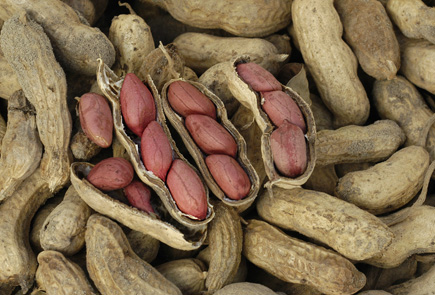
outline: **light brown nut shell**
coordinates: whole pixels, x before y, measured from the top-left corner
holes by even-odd
[[[6,99],[7,99],[16,91],[22,88],[18,81],[18,78],[14,71],[7,61],[4,56],[0,53],[0,97]]]
[[[150,214],[123,203],[102,192],[89,183],[85,178],[93,166],[93,164],[76,162],[71,165],[71,180],[72,184],[79,194],[82,199],[94,210],[111,218],[116,220],[134,230],[140,231],[153,237],[175,248],[185,250],[190,250],[199,248],[205,240],[205,233],[206,229],[205,225],[194,230],[185,227],[172,220],[166,221],[158,218],[156,215]]]
[[[335,195],[339,198],[354,204],[363,209],[373,214],[377,215],[393,211],[407,204],[418,192],[422,188],[425,175],[430,161],[428,152],[423,147],[417,146],[409,146],[396,152],[387,160],[365,170],[349,173],[340,179],[335,190]]]
[[[209,265],[207,277],[205,283],[208,291],[214,292],[220,289],[229,283],[232,282],[240,266],[243,240],[243,235],[241,222],[241,218],[234,208],[228,206],[222,203],[217,203],[215,206],[216,217],[209,223],[208,234],[208,248],[210,252]]]
[[[391,230],[378,218],[354,205],[324,193],[300,188],[288,189],[273,187],[272,192],[266,191],[260,196],[257,202],[257,211],[263,219],[284,229],[296,231],[304,235],[315,239],[326,244],[349,259],[362,260],[372,257],[382,252],[391,243],[394,236]]]
[[[420,39],[407,39],[407,38],[398,36],[401,52],[401,58],[402,62],[400,72],[404,76],[415,85],[428,91],[433,94],[435,94],[435,44],[431,43],[428,41]]]
[[[40,231],[40,239],[41,247],[45,250],[55,250],[67,256],[73,255],[78,252],[84,246],[85,240],[85,228],[87,220],[92,213],[92,209],[82,200],[73,186],[70,186],[66,192],[63,200],[46,218]]]
[[[120,91],[123,82],[123,78],[119,77],[112,71],[100,59],[99,69],[97,73],[97,79],[101,89],[110,102],[112,109],[115,133],[118,138],[130,156],[130,160],[138,177],[153,190],[156,192],[169,214],[178,222],[188,227],[195,228],[204,229],[206,224],[213,218],[214,214],[213,208],[209,202],[209,190],[203,179],[195,167],[188,162],[178,149],[176,144],[166,123],[165,117],[160,96],[150,76],[147,77],[146,82],[154,98],[156,104],[157,114],[157,120],[160,124],[168,138],[173,151],[173,158],[181,160],[188,164],[199,176],[203,184],[206,193],[208,206],[207,215],[204,220],[199,220],[195,217],[182,212],[177,206],[176,203],[164,181],[146,169],[140,157],[138,144],[135,143],[132,138],[127,135],[121,113],[119,99]]]
[[[400,66],[400,50],[398,42],[394,32],[392,23],[383,5],[377,0],[335,0],[334,5],[340,17],[344,30],[344,37],[347,42],[352,48],[363,70],[369,75],[378,80],[393,79]]]
[[[392,287],[387,288],[387,291],[395,295],[404,295],[408,294],[417,295],[433,294],[435,289],[435,264],[425,273],[418,277],[409,280],[399,284],[391,286]]]
[[[267,70],[276,75],[284,60],[288,57],[286,54],[280,54],[275,46],[270,42],[264,39],[258,38],[228,37],[222,37],[210,35],[203,33],[188,32],[178,36],[173,42],[178,49],[179,54],[185,60],[185,64],[199,74],[201,74],[215,64],[232,60],[238,56],[243,55],[250,56],[252,62],[257,63]]]
[[[216,295],[277,295],[274,291],[263,285],[249,282],[240,282],[238,283],[234,283],[226,286],[214,293]]]
[[[226,204],[231,206],[247,208],[256,198],[259,188],[259,181],[258,176],[255,170],[252,166],[247,156],[247,144],[242,136],[227,117],[225,106],[220,99],[200,83],[181,79],[175,79],[167,82],[162,89],[162,103],[165,114],[168,119],[179,134],[202,174],[208,186],[215,196],[221,200]],[[215,181],[206,165],[204,153],[199,148],[186,128],[184,124],[184,118],[179,115],[170,107],[167,96],[167,90],[171,83],[176,81],[183,81],[191,84],[211,100],[216,107],[218,122],[230,133],[237,143],[237,152],[236,159],[247,174],[251,183],[251,187],[248,194],[245,198],[236,201],[229,199]]]
[[[423,133],[428,122],[433,114],[433,112],[426,103],[422,96],[414,85],[402,76],[398,76],[388,81],[377,81],[373,84],[372,93],[372,99],[380,118],[393,120],[399,125],[406,135],[405,146],[414,145],[419,145],[424,134]],[[429,131],[426,143],[426,146],[431,154],[431,158],[435,159],[435,126],[432,126]]]
[[[244,244],[243,253],[248,260],[275,276],[285,281],[295,283],[303,283],[314,287],[323,293],[332,295],[335,294],[353,294],[364,286],[366,279],[363,273],[359,272],[350,261],[335,252],[316,245],[292,237],[266,222],[258,220],[249,220],[247,226],[244,231]]]
[[[182,295],[181,291],[161,274],[152,266],[138,257],[132,250],[124,233],[119,225],[110,219],[98,214],[94,214],[88,220],[86,233],[87,269],[91,278],[100,292],[107,295],[123,294],[126,295],[134,294],[153,295]]]
[[[431,253],[435,252],[435,234],[433,229],[435,225],[435,208],[427,205],[423,205],[415,208],[406,219],[399,223],[395,224],[390,227],[395,236],[392,242],[385,250],[374,257],[363,262],[383,268],[390,268],[398,266],[410,256],[417,253]]]
[[[307,143],[307,167],[304,173],[295,178],[290,178],[282,176],[276,169],[273,161],[270,144],[270,137],[274,127],[261,107],[261,98],[257,92],[253,91],[251,87],[240,78],[236,70],[236,64],[244,62],[249,62],[249,57],[239,57],[234,61],[226,63],[225,73],[227,77],[228,85],[231,92],[234,96],[241,104],[252,112],[253,116],[252,120],[256,122],[262,132],[261,139],[261,155],[263,159],[265,170],[269,180],[266,186],[276,185],[281,187],[290,188],[304,184],[311,174],[314,168],[316,160],[316,151],[314,147],[316,140],[316,129],[313,114],[308,104],[294,91],[290,88],[282,85],[282,90],[294,100],[300,109],[305,120],[307,128],[307,131],[305,135]],[[249,146],[255,143],[247,142]]]
[[[156,269],[165,277],[175,285],[179,288],[183,295],[194,295],[199,294],[206,290],[205,285],[205,281],[207,277],[207,273],[206,268],[204,264],[201,260],[194,258],[186,258],[184,259],[173,260],[156,266]]]
[[[55,294],[64,295],[75,294],[92,295],[96,294],[86,276],[84,271],[79,266],[68,259],[61,253],[56,251],[49,250],[39,253],[37,258],[39,265],[36,274],[36,281],[40,289],[44,290],[48,294]]]
[[[160,241],[157,239],[149,235],[139,231],[132,230],[126,234],[130,245],[135,253],[143,260],[150,263],[157,257],[160,247]]]
[[[197,2],[193,2],[185,0],[157,0],[151,2],[158,5],[166,10],[176,19],[184,23],[195,27],[204,28],[219,28],[237,36],[250,37],[257,37],[266,36],[286,27],[290,23],[291,17],[291,1],[285,0],[273,0],[266,3],[261,1],[251,0],[232,2],[217,2],[213,0],[208,0]]]
[[[406,138],[404,133],[397,123],[391,120],[380,120],[366,126],[350,125],[334,130],[322,130],[317,133],[316,149],[317,155],[316,165],[324,165],[347,163],[376,162],[384,160],[391,156],[404,142]]]
[[[338,14],[333,5],[334,0],[293,0],[292,9],[292,19],[295,35],[304,60],[315,82],[324,103],[334,115],[334,127],[339,127],[352,124],[361,125],[365,123],[370,113],[370,104],[365,90],[357,74],[357,60],[352,50],[342,39],[343,28]]]

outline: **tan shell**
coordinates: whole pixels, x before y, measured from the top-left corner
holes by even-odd
[[[85,178],[93,166],[93,164],[76,162],[71,165],[71,180],[72,184],[79,194],[82,199],[92,208],[98,212],[114,219],[134,230],[140,231],[153,237],[175,248],[186,250],[196,249],[201,246],[205,239],[206,226],[204,225],[194,230],[185,227],[172,220],[168,217],[166,221],[160,219],[155,215],[150,214],[123,203],[102,192],[89,183]]]
[[[113,118],[116,136],[120,141],[130,156],[130,160],[139,178],[153,190],[156,192],[169,214],[178,222],[185,226],[193,228],[204,229],[206,224],[214,217],[214,211],[208,199],[209,192],[208,188],[200,174],[197,172],[200,177],[203,182],[207,197],[208,209],[207,217],[203,220],[198,220],[193,216],[184,213],[178,209],[177,205],[164,181],[146,169],[141,159],[139,152],[140,148],[126,132],[122,118],[119,100],[120,90],[124,79],[119,77],[112,71],[100,60],[97,77],[100,88],[108,99],[112,107]],[[153,95],[156,104],[157,114],[157,120],[163,128],[170,142],[173,152],[173,156],[182,160],[192,167],[196,172],[196,168],[189,163],[180,152],[177,147],[166,124],[160,96],[149,75],[146,81]]]
[[[282,90],[290,96],[296,103],[299,107],[305,119],[307,127],[307,132],[305,136],[307,141],[307,168],[303,174],[295,178],[290,178],[282,176],[275,168],[273,161],[270,145],[270,136],[274,127],[261,107],[261,99],[258,93],[252,90],[238,75],[236,69],[236,64],[244,62],[249,62],[249,57],[238,57],[235,61],[226,63],[226,73],[229,88],[233,95],[240,103],[251,111],[257,124],[262,132],[261,141],[261,152],[266,172],[269,180],[266,186],[270,186],[275,185],[286,188],[290,188],[304,184],[311,174],[314,168],[316,160],[316,152],[314,147],[316,139],[316,129],[313,114],[308,104],[294,91],[290,88],[283,85]],[[254,144],[249,141],[248,145]]]
[[[427,272],[416,278],[414,278],[397,285],[394,285],[387,289],[391,294],[398,295],[404,295],[408,294],[417,295],[434,294],[435,286],[435,264]]]
[[[391,230],[377,217],[354,205],[324,193],[300,188],[288,189],[273,187],[272,193],[265,191],[256,202],[258,213],[263,219],[284,229],[295,231],[326,244],[349,259],[358,260],[366,259],[382,253],[392,241],[394,236]]]
[[[218,295],[277,295],[274,291],[267,287],[263,285],[249,282],[241,282],[239,283],[234,283],[226,286],[215,293],[213,294]]]
[[[182,79],[174,79],[167,82],[162,89],[162,101],[163,109],[168,119],[179,134],[202,174],[208,186],[215,196],[221,200],[226,204],[230,206],[243,207],[247,208],[256,198],[259,188],[259,181],[258,176],[255,170],[252,166],[246,154],[247,146],[243,137],[238,131],[227,117],[226,110],[224,105],[221,100],[204,86],[199,83]],[[167,90],[170,84],[180,80],[191,84],[204,94],[213,102],[216,107],[218,121],[234,138],[237,144],[237,160],[247,174],[251,182],[251,188],[248,194],[245,198],[236,201],[228,198],[215,181],[205,163],[205,157],[203,153],[196,144],[184,125],[184,119],[173,110],[168,103],[167,94]]]
[[[143,260],[150,263],[155,259],[158,254],[160,246],[160,241],[149,235],[139,231],[132,230],[126,234],[128,240],[130,245],[135,253]]]
[[[68,295],[69,294],[78,294],[91,295],[96,294],[92,287],[83,270],[79,266],[68,259],[61,253],[53,250],[40,252],[37,258],[39,265],[36,274],[36,280],[38,287],[50,294]]]

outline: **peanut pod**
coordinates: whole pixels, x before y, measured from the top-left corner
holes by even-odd
[[[39,136],[36,124],[35,111],[33,107],[27,100],[20,89],[10,97],[8,101],[8,119],[6,131],[2,140],[0,156],[0,201],[12,195],[22,182],[36,170],[40,163],[43,149]]]
[[[0,19],[7,20],[14,14],[24,12],[28,13],[31,17],[43,27],[51,42],[59,60],[66,69],[86,75],[94,75],[97,68],[97,58],[101,58],[112,67],[115,59],[115,51],[113,46],[107,37],[97,28],[91,27],[82,23],[73,8],[59,0],[23,1],[8,0],[2,2],[0,6]],[[24,49],[30,49],[22,43],[21,47]],[[25,39],[20,38],[22,42]]]
[[[364,261],[366,263],[384,268],[390,268],[398,266],[410,256],[417,253],[433,253],[435,250],[435,237],[433,229],[435,222],[435,208],[427,205],[423,205],[415,208],[406,219],[399,223],[392,225],[390,228],[394,235],[392,242],[385,250],[374,257]]]
[[[428,41],[420,39],[409,39],[402,36],[398,36],[401,53],[401,63],[400,72],[410,81],[416,86],[424,89],[435,95],[435,80],[433,72],[435,60],[435,44],[431,43]]]
[[[206,268],[204,264],[201,260],[194,258],[187,258],[183,259],[173,260],[156,266],[156,269],[167,279],[177,286],[184,295],[194,295],[199,294],[206,290],[205,285],[207,274]]]
[[[87,175],[94,165],[87,163],[76,162],[71,165],[71,180],[72,184],[82,199],[93,209],[98,212],[116,220],[132,229],[149,235],[177,249],[189,250],[196,249],[201,246],[205,238],[206,227],[196,227],[193,229],[186,227],[168,218],[160,219],[157,215],[148,213],[121,202],[104,193],[97,189],[86,180]]]
[[[276,295],[277,293],[265,286],[260,284],[248,282],[241,282],[237,283],[234,283],[226,286],[214,293],[216,295]]]
[[[334,115],[334,127],[339,127],[352,124],[361,125],[365,123],[369,115],[370,105],[366,92],[357,74],[357,60],[353,52],[342,38],[343,28],[338,14],[334,7],[334,0],[294,0],[292,6],[292,22],[297,41],[304,60],[314,80],[324,103]]]
[[[0,55],[0,97],[4,99],[8,99],[14,92],[19,90],[21,89],[21,85],[19,84],[17,76],[14,71],[5,58],[1,52]]]
[[[404,142],[406,138],[404,133],[397,123],[391,120],[380,120],[365,126],[350,125],[334,130],[323,130],[318,132],[316,144],[317,160],[316,164],[323,166],[333,164],[371,162],[375,162],[384,160],[391,156]]]
[[[435,289],[435,264],[426,272],[420,276],[417,277],[396,285],[394,285],[386,289],[389,292],[394,295],[426,295],[433,294]]]
[[[126,6],[130,13],[117,15],[112,19],[108,35],[109,39],[113,44],[117,52],[117,58],[113,67],[115,73],[119,76],[123,76],[128,73],[137,73],[141,66],[144,58],[153,50],[155,49],[154,40],[150,28],[143,18],[136,14],[127,2],[121,6]]]
[[[243,253],[248,260],[275,276],[287,282],[307,284],[314,287],[324,294],[353,294],[364,286],[366,279],[363,273],[359,272],[351,262],[340,255],[330,250],[324,248],[289,236],[266,222],[258,220],[249,220],[247,226],[244,231],[244,240]]]
[[[162,89],[162,101],[163,109],[168,119],[180,135],[186,147],[194,159],[208,186],[213,193],[217,197],[229,206],[235,206],[241,208],[247,208],[254,201],[259,189],[259,181],[258,176],[247,157],[247,146],[244,139],[227,117],[225,106],[220,99],[201,84],[197,82],[189,81],[182,79],[175,79],[167,82]],[[205,157],[203,153],[195,142],[184,124],[185,119],[176,113],[169,104],[168,99],[168,89],[171,84],[177,81],[184,81],[194,86],[206,96],[210,99],[212,103],[216,106],[217,120],[231,135],[237,144],[237,151],[236,160],[247,174],[251,183],[248,195],[242,199],[235,201],[230,199],[219,186],[211,174],[205,162]]]
[[[392,23],[383,5],[378,0],[359,0],[355,1],[351,0],[340,0],[333,3],[339,15],[344,29],[344,38],[352,48],[363,70],[369,75],[378,80],[384,80],[394,78],[400,66],[400,50],[398,42],[394,32]]]
[[[394,236],[391,230],[378,218],[354,205],[324,193],[300,188],[286,189],[273,187],[271,192],[265,191],[259,198],[257,205],[258,213],[263,219],[284,229],[295,231],[326,244],[349,259],[362,260],[372,257],[383,252],[392,241]]]
[[[75,133],[71,139],[71,143],[70,145],[71,151],[75,159],[83,161],[88,161],[99,153],[102,149],[102,148],[89,139],[83,131],[84,130],[80,130]]]
[[[86,233],[87,269],[91,278],[100,292],[103,294],[146,294],[150,295],[165,294],[171,294],[182,295],[181,291],[148,263],[140,259],[132,250],[124,233],[118,224],[111,220],[98,214],[94,214],[88,220]]]
[[[37,258],[39,264],[36,273],[36,282],[40,290],[44,290],[48,294],[57,294],[61,295],[74,294],[81,294],[92,295],[96,293],[88,280],[84,271],[76,264],[65,257],[62,253],[51,250],[40,252]]]
[[[41,247],[45,250],[54,250],[68,256],[75,254],[84,246],[85,240],[85,228],[87,220],[92,213],[91,209],[80,197],[72,185],[70,186],[65,194],[63,201],[48,215],[43,224],[40,233],[40,239]]]
[[[183,1],[165,0],[145,0],[145,2],[150,2],[168,11],[173,17],[181,22],[195,27],[211,29],[222,29],[234,35],[246,37],[257,37],[266,36],[286,27],[290,21],[291,1],[275,0],[266,3],[251,0],[240,2],[225,2],[203,1],[196,3],[184,0]],[[251,17],[256,22],[248,21]],[[192,11],[196,12],[192,15]]]
[[[286,177],[277,171],[273,159],[271,148],[270,137],[274,129],[274,127],[266,114],[261,107],[262,102],[262,98],[259,93],[253,90],[239,75],[235,69],[238,64],[249,62],[249,57],[238,57],[235,61],[227,62],[224,70],[227,78],[228,86],[232,94],[241,104],[252,112],[253,118],[260,129],[262,133],[261,138],[254,138],[255,142],[248,142],[248,146],[255,145],[261,145],[261,156],[263,160],[265,171],[269,179],[266,185],[269,186],[277,185],[277,186],[290,188],[304,184],[313,171],[316,160],[316,152],[314,148],[316,137],[316,129],[313,114],[309,106],[296,92],[289,88],[276,82],[272,85],[274,90],[278,87],[292,98],[301,111],[307,127],[307,131],[305,135],[307,148],[307,167],[302,174],[294,178]],[[262,80],[264,77],[260,77]]]
[[[422,188],[424,179],[429,163],[429,154],[423,147],[415,146],[409,146],[396,152],[387,160],[365,170],[349,173],[339,179],[335,192],[337,197],[351,203],[376,215],[391,212],[407,204],[418,192]]]
[[[43,176],[49,183],[50,190],[54,192],[63,187],[69,180],[70,153],[69,146],[72,126],[71,117],[68,107],[66,96],[66,80],[64,71],[56,60],[50,41],[41,26],[29,18],[25,13],[21,12],[7,20],[2,27],[0,39],[1,48],[7,60],[16,73],[20,84],[26,97],[35,108],[36,112],[36,122],[40,139],[44,147],[44,154],[40,164],[42,168]],[[30,6],[30,2],[25,1],[18,4]],[[13,2],[18,5],[17,1],[7,1],[7,6]],[[51,6],[47,11],[55,11],[55,7]],[[38,5],[44,1],[39,1]]]
[[[121,113],[119,100],[123,79],[119,77],[112,71],[100,60],[99,68],[97,74],[98,84],[105,95],[109,100],[111,104],[116,136],[120,141],[130,156],[130,160],[138,177],[153,190],[157,193],[168,213],[178,222],[188,227],[197,228],[201,231],[204,230],[205,226],[214,216],[214,212],[208,200],[209,190],[201,177],[206,194],[207,202],[207,214],[206,218],[202,220],[198,220],[198,218],[183,212],[179,209],[169,189],[164,181],[145,168],[138,151],[139,147],[127,133],[124,127]],[[165,122],[165,116],[162,109],[161,100],[157,90],[150,76],[148,76],[146,82],[152,93],[156,104],[157,116],[157,121],[162,127],[168,139],[173,151],[174,159],[179,159],[183,161],[187,164],[198,174],[197,170],[185,159],[178,149]]]
[[[208,273],[205,284],[209,292],[215,292],[223,287],[233,281],[239,268],[241,260],[241,255],[243,240],[243,235],[240,217],[238,213],[231,207],[220,202],[215,205],[215,210],[216,214],[214,219],[210,222],[208,230],[208,250],[210,253]]]
[[[149,235],[139,231],[131,230],[126,236],[128,240],[130,245],[135,253],[143,260],[150,263],[157,257],[159,251],[160,245],[160,241]]]
[[[229,61],[241,55],[247,55],[251,57],[252,61],[257,63],[271,72],[276,74],[284,61],[288,56],[284,54],[280,54],[277,48],[270,42],[264,39],[256,38],[230,37],[222,37],[210,35],[203,33],[188,32],[178,36],[173,42],[178,49],[179,53],[185,61],[185,64],[199,74],[201,74],[214,65],[223,62]]]

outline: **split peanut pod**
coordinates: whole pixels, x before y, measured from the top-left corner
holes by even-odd
[[[93,164],[76,162],[71,165],[71,180],[72,184],[83,200],[92,208],[96,211],[122,223],[132,229],[149,235],[174,248],[185,250],[190,250],[199,248],[205,240],[205,227],[194,230],[183,226],[174,221],[166,221],[157,217],[157,215],[148,213],[121,202],[102,192],[87,181],[86,178],[93,166]]]
[[[272,83],[269,89],[259,88],[252,83],[256,83],[252,80],[250,85],[243,80],[237,71],[237,65],[249,62],[249,57],[240,57],[233,61],[227,63],[225,71],[227,78],[229,88],[233,95],[241,104],[252,112],[255,121],[262,132],[261,141],[261,153],[266,173],[269,179],[265,186],[276,185],[285,188],[292,188],[304,184],[310,176],[314,168],[316,159],[315,145],[316,137],[316,129],[313,114],[308,104],[294,91],[290,88],[280,84],[278,81],[268,81],[269,77],[265,77],[262,70],[259,76],[255,71],[250,75],[252,78],[265,80],[266,84]],[[279,108],[267,114],[263,108],[265,104],[265,97],[276,91],[281,91],[286,95],[288,95],[300,111],[306,130],[294,128],[300,123],[292,122],[291,127],[287,124],[283,124],[278,127],[280,123],[272,118],[271,114],[282,112]],[[290,141],[290,137],[296,139],[292,145],[290,155],[294,152],[296,156],[293,157],[286,155],[286,141]],[[286,163],[285,167],[276,167],[280,163]],[[296,171],[292,171],[293,167],[297,167]],[[284,175],[283,170],[288,172]],[[254,89],[261,89],[259,92]],[[274,157],[278,159],[274,162]],[[303,150],[305,145],[305,153]]]
[[[215,196],[230,206],[247,208],[254,201],[259,189],[259,182],[258,175],[248,159],[246,142],[242,136],[227,117],[226,110],[221,100],[204,86],[199,83],[182,79],[174,79],[166,83],[162,90],[162,105],[167,118],[178,132],[197,165],[210,189]],[[174,101],[170,98],[180,96],[179,100],[184,102],[194,93],[202,97],[205,111],[201,114],[199,110],[190,109],[186,112],[174,110]],[[241,179],[242,186],[232,186],[231,182],[236,179]],[[226,167],[226,163],[235,169],[228,169],[220,170],[219,163]],[[206,136],[213,132],[211,137]]]
[[[119,102],[121,89],[124,79],[119,77],[112,71],[100,60],[97,76],[98,83],[102,91],[111,103],[116,136],[120,141],[130,156],[130,160],[139,178],[153,190],[157,193],[168,213],[179,223],[190,228],[205,229],[205,225],[213,218],[214,212],[208,200],[208,188],[201,177],[200,177],[207,201],[207,210],[205,218],[199,218],[187,213],[184,213],[181,209],[182,204],[177,204],[175,193],[180,190],[171,189],[168,185],[171,181],[171,169],[168,173],[166,182],[154,173],[147,169],[143,162],[144,156],[139,154],[139,150],[143,150],[134,140],[139,140],[133,135],[129,134],[125,126],[125,121],[121,114],[120,100]],[[182,166],[186,165],[199,176],[197,171],[184,157],[179,151],[166,124],[159,94],[149,75],[146,81],[156,104],[157,122],[161,127],[166,135],[172,150],[172,155],[174,163],[177,163],[177,171],[184,170]]]

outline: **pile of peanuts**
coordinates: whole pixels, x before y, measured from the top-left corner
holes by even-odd
[[[0,263],[0,294],[94,294],[339,295],[435,295],[435,200],[432,181],[435,167],[435,0],[275,0],[219,1],[127,0],[123,3],[109,0],[4,0],[0,5]]]

